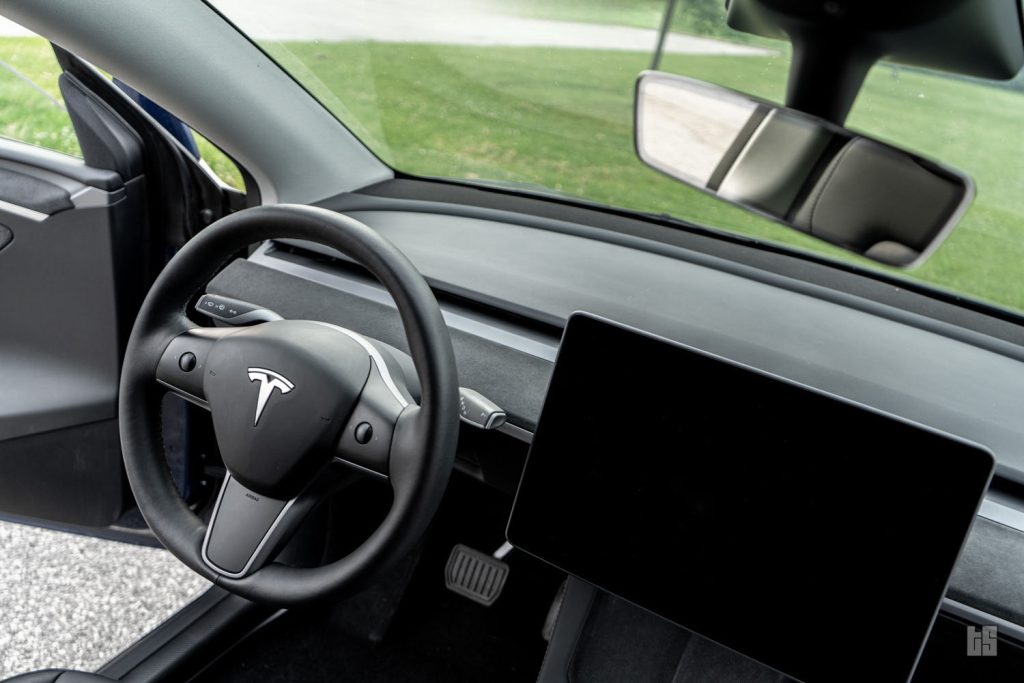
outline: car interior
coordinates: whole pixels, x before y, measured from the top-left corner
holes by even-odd
[[[601,203],[570,187],[536,190],[506,178],[405,171],[358,121],[366,102],[347,103],[352,121],[332,110],[328,88],[287,59],[303,52],[283,27],[280,54],[246,24],[244,2],[4,0],[0,14],[52,43],[58,88],[82,157],[0,137],[0,518],[166,551],[211,583],[209,589],[94,672],[44,669],[8,679],[25,683],[108,681],[442,681],[637,682],[1017,681],[1024,670],[1024,321],[1020,310],[913,277],[916,268],[944,260],[989,186],[953,162],[845,124],[873,66],[979,82],[1010,82],[1024,66],[1024,25],[1018,0],[867,1],[735,0],[715,4],[723,29],[747,36],[744,50],[791,50],[784,102],[658,67],[673,46],[669,19],[689,4],[667,0],[653,63],[630,72],[628,156],[652,184],[754,218],[821,251],[724,229],[686,215]],[[242,187],[228,186],[198,156],[191,130],[209,140],[238,168]]]

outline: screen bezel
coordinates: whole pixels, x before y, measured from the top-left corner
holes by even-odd
[[[995,458],[990,450],[976,443],[820,389],[692,346],[678,341],[591,313],[576,311],[569,316],[561,340],[543,406],[547,406],[558,369],[558,363],[568,338],[575,333],[577,320],[586,320],[627,331],[654,341],[744,370],[868,412],[964,445],[987,457],[987,476],[974,505],[972,520],[961,540],[942,591],[923,635],[907,677],[908,681],[913,677],[942,605],[942,599],[948,591],[953,569],[961,556],[995,471]],[[522,545],[514,538],[513,527],[520,504],[523,483],[527,476],[534,450],[532,444],[541,433],[544,425],[544,409],[542,409],[514,498],[509,520],[506,526],[506,538],[513,547],[562,571],[589,583],[586,576],[575,574],[561,563],[547,559],[541,554],[530,549],[529,544]],[[729,645],[692,629],[648,607],[639,604],[626,596],[593,583],[597,588],[692,632],[723,647],[792,679],[799,680],[791,673],[783,671],[734,648]],[[879,609],[884,610],[885,606],[880,604]]]

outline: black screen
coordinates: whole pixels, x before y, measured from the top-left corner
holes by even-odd
[[[788,382],[619,326],[579,314],[570,318],[509,524],[510,543],[564,570],[797,679],[812,683],[828,681],[906,681],[910,676],[994,466],[992,455],[975,446]]]

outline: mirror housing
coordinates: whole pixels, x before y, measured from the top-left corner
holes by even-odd
[[[870,68],[880,58],[907,65],[989,79],[1012,79],[1024,65],[1024,49],[1019,0],[929,0],[925,2],[894,2],[890,0],[728,0],[727,5],[727,25],[734,30],[789,42],[793,48],[785,105],[842,124]]]
[[[644,71],[637,80],[634,135],[637,154],[643,162],[668,176],[775,221],[887,265],[911,268],[926,259],[955,225],[973,198],[974,186],[968,177],[941,165],[796,110],[785,108],[718,86],[675,75]]]

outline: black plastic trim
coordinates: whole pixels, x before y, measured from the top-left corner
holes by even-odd
[[[74,534],[82,536],[155,548],[164,548],[147,527],[141,528],[122,526],[117,522],[110,526],[102,527],[92,527],[69,523],[65,523],[34,517],[30,517],[0,512],[0,521]]]
[[[535,310],[515,306],[513,302],[501,300],[425,276],[439,302],[456,306],[462,309],[497,318],[520,327],[529,329],[546,336],[552,345],[557,346],[564,327],[564,322],[556,317],[543,314]],[[337,273],[361,282],[367,286],[380,289],[380,285],[361,266],[337,253],[312,243],[281,239],[272,241],[272,248],[267,252],[275,258],[292,263],[326,269],[332,273]]]
[[[675,220],[665,216],[646,216],[622,210],[591,205],[563,198],[528,196],[508,190],[477,187],[451,181],[429,180],[401,177],[364,188],[357,193],[344,194],[323,200],[319,205],[339,211],[366,210],[409,210],[460,215],[482,218],[495,218],[494,211],[504,212],[501,220],[510,221],[509,213],[519,214],[518,223],[550,228],[550,221],[555,220],[593,228],[591,236],[604,232],[606,241],[614,242],[630,236],[629,247],[642,248],[646,240],[718,257],[756,269],[891,306],[974,331],[1024,347],[1024,315],[954,293],[877,271],[795,250],[784,246]]]
[[[135,683],[149,683],[157,681],[183,681],[192,678],[223,652],[241,640],[278,611],[274,608],[251,602],[217,587],[212,587],[103,666],[97,673],[113,679]]]
[[[123,179],[116,172],[85,165],[81,159],[51,150],[13,141],[0,141],[0,158],[21,168],[28,174],[34,169],[66,177],[80,184],[111,192],[124,187]]]

